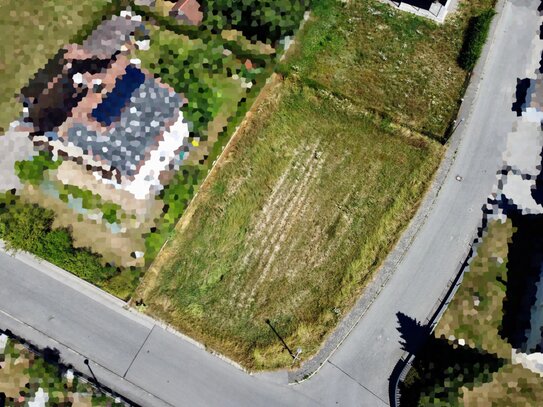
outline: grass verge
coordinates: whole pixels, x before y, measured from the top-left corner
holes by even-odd
[[[493,9],[488,9],[470,20],[463,47],[459,57],[459,65],[467,71],[471,71],[475,68],[476,63],[480,56],[484,45],[486,41],[492,20],[492,19],[496,13]]]

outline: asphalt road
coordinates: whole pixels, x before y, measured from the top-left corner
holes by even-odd
[[[12,257],[0,251],[0,328],[7,329],[41,346],[50,346],[59,350],[64,360],[83,372],[87,371],[82,360],[89,358],[93,369],[100,381],[143,405],[203,406],[208,405],[232,406],[307,405],[381,406],[389,404],[388,379],[402,353],[396,314],[400,312],[423,322],[432,311],[438,299],[465,259],[481,218],[481,209],[496,182],[496,172],[501,166],[506,137],[516,118],[511,109],[517,78],[532,77],[539,64],[543,42],[539,40],[538,30],[542,20],[537,11],[538,1],[514,0],[505,4],[482,71],[482,78],[473,102],[463,107],[466,119],[458,129],[459,146],[452,146],[451,154],[457,148],[456,157],[423,225],[390,280],[349,336],[315,376],[301,384],[286,385],[286,372],[251,376],[141,315],[124,309],[122,302],[47,264],[38,264],[26,254]],[[456,174],[464,177],[460,183],[455,179]]]

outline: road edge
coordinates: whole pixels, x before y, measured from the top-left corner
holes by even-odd
[[[484,75],[485,66],[492,46],[506,0],[498,0],[494,8],[498,15],[492,22],[487,40],[484,46],[482,54],[474,69],[469,77],[469,83],[467,87],[456,117],[457,125],[446,144],[446,151],[430,185],[423,198],[414,216],[379,269],[374,274],[372,279],[347,315],[339,323],[329,336],[317,354],[303,363],[299,369],[288,372],[288,384],[293,385],[301,383],[315,375],[320,369],[332,356],[358,324],[387,283],[407,253],[418,233],[425,224],[455,159],[457,151],[465,135],[466,122],[471,118],[473,107],[477,98],[479,87]],[[468,249],[466,256],[470,254]]]

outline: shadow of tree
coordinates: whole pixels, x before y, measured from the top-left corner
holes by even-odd
[[[431,335],[428,327],[402,313],[398,313],[399,331],[403,340],[402,347],[409,352],[416,350],[415,359],[406,378],[399,386],[401,396],[400,403],[403,406],[432,405],[459,405],[460,388],[464,386],[470,388],[492,380],[492,375],[504,364],[504,360],[492,354],[465,346],[461,346],[444,338],[436,338]]]
[[[400,342],[402,349],[412,354],[416,354],[420,348],[424,345],[429,338],[430,333],[430,329],[427,325],[423,325],[418,321],[410,317],[403,313],[399,312],[396,315],[398,319],[399,327],[397,328],[400,334],[402,341]]]
[[[516,211],[510,211],[507,215],[512,221],[515,231],[509,244],[506,295],[503,302],[503,315],[502,324],[499,333],[505,339],[515,348],[526,351],[527,332],[530,328],[531,309],[536,299],[537,284],[539,280],[543,263],[543,215],[523,215]],[[541,191],[542,187],[537,189]]]
[[[527,92],[532,82],[532,80],[528,78],[522,78],[524,79],[517,78],[517,82],[515,94],[515,101],[512,105],[511,110],[516,113],[517,117],[521,117],[524,104],[525,106],[527,96]]]

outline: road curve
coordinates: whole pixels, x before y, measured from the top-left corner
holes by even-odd
[[[514,0],[505,2],[497,18],[495,31],[481,65],[472,79],[473,87],[466,96],[466,102],[459,116],[467,118],[458,129],[458,146],[450,146],[455,157],[425,222],[389,281],[355,328],[314,378],[301,385],[303,393],[312,395],[325,405],[381,405],[389,403],[388,379],[402,354],[396,314],[401,313],[423,323],[432,314],[438,301],[466,258],[482,218],[481,209],[497,182],[496,172],[502,168],[502,154],[505,149],[507,135],[517,120],[512,108],[518,78],[535,77],[535,70],[539,65],[543,42],[539,38],[539,29],[543,20],[537,11],[539,1]],[[334,383],[333,391],[323,392],[318,389],[329,383]],[[353,381],[366,391],[354,390]],[[462,182],[456,179],[457,175],[462,176]]]
[[[59,349],[62,359],[82,372],[88,371],[82,360],[88,358],[95,374],[102,383],[142,405],[241,406],[388,405],[388,378],[402,353],[397,328],[397,312],[421,321],[427,318],[466,256],[481,218],[481,208],[494,186],[507,134],[512,128],[515,116],[511,109],[517,78],[533,77],[540,58],[541,42],[538,35],[541,19],[537,12],[538,2],[534,0],[513,0],[507,2],[499,16],[489,50],[475,75],[471,101],[462,108],[466,119],[459,128],[450,152],[455,158],[424,223],[387,284],[347,338],[316,375],[300,384],[288,385],[286,372],[257,375],[249,375],[146,317],[125,309],[124,303],[44,262],[38,262],[26,254],[12,256],[0,251],[0,328],[7,329],[39,346]],[[456,174],[464,177],[460,183],[455,179]]]

